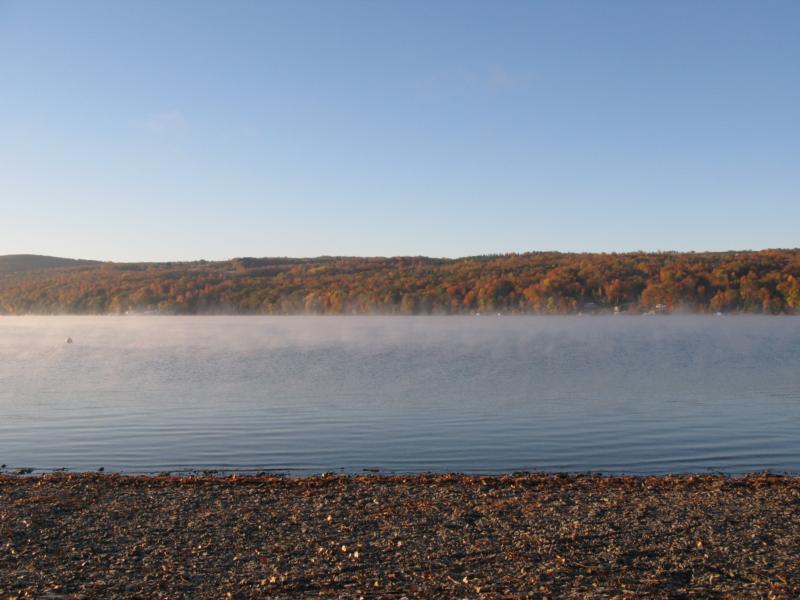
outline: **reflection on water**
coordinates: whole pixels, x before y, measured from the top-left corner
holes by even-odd
[[[202,468],[273,469],[312,472],[346,470],[502,472],[520,470],[630,472],[800,470],[800,319],[788,317],[512,317],[492,318],[446,317],[0,317],[0,463],[21,467],[142,471]]]

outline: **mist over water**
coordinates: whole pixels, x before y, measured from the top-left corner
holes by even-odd
[[[717,470],[734,473],[763,470],[800,471],[800,319],[775,317],[0,317],[0,462],[12,468],[143,471],[214,468],[256,470],[267,469],[305,473],[344,470],[501,472],[524,470],[655,473]]]

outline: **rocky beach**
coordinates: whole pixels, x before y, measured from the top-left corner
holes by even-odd
[[[525,474],[504,476],[412,475],[319,476],[300,478],[269,476],[137,476],[61,473],[36,476],[0,475],[0,598],[144,597],[149,598],[373,597],[570,598],[795,598],[800,596],[800,478],[762,474],[731,478],[717,475],[643,477]]]

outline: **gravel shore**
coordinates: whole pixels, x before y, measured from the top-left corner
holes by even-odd
[[[800,478],[759,475],[736,478],[717,476],[630,477],[535,475],[480,477],[454,475],[270,477],[155,477],[87,474],[33,476],[0,476],[0,598],[161,597],[165,598],[336,597],[637,598],[800,598]]]

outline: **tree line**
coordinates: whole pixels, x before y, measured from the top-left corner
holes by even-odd
[[[800,313],[800,249],[735,252],[582,254],[546,252],[478,256],[455,259],[416,257],[371,258],[323,257],[308,259],[272,258],[239,258],[221,262],[147,263],[103,263],[0,274],[0,314],[129,314],[133,313],[194,314],[472,314],[480,312],[511,314],[571,314],[585,312],[725,312],[791,314]]]

